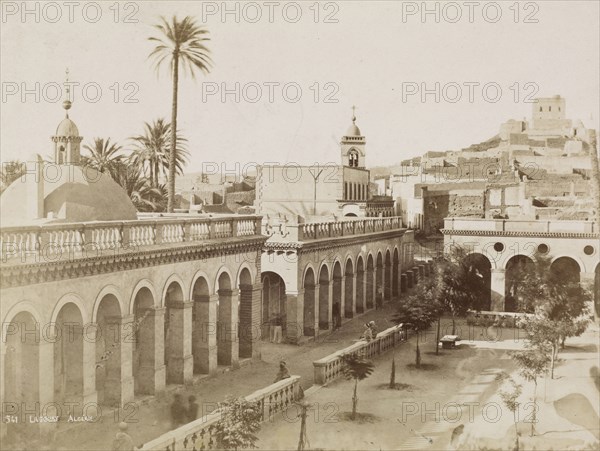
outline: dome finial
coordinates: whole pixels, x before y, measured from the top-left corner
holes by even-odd
[[[352,122],[354,123],[356,121],[355,110],[356,108],[353,104],[352,109],[353,112],[352,117]]]
[[[66,76],[65,84],[66,90],[66,98],[64,102],[63,103],[63,107],[66,111],[66,116],[68,119],[68,110],[72,107],[72,103],[70,99],[70,93],[69,74],[69,70],[67,67],[65,72]]]

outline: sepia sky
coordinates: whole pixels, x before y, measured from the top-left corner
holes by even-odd
[[[430,150],[454,150],[491,138],[506,119],[530,117],[531,106],[526,97],[561,95],[567,98],[567,117],[581,119],[587,127],[598,128],[599,108],[599,3],[595,1],[555,1],[521,2],[516,9],[511,2],[483,2],[471,12],[465,2],[456,2],[442,10],[444,3],[427,2],[429,9],[440,8],[439,23],[433,13],[421,18],[421,2],[380,1],[304,2],[257,2],[245,7],[243,3],[227,2],[228,8],[241,12],[221,17],[222,2],[157,2],[99,3],[101,16],[94,2],[76,2],[70,22],[68,4],[27,2],[34,12],[22,17],[21,2],[2,2],[1,59],[2,98],[1,111],[1,160],[28,159],[32,153],[51,154],[50,137],[65,114],[56,95],[56,83],[62,83],[68,66],[71,80],[81,84],[73,89],[74,101],[70,114],[87,144],[95,137],[109,137],[127,147],[127,138],[142,132],[143,123],[160,117],[171,118],[171,79],[165,69],[157,76],[147,57],[153,45],[146,38],[157,33],[151,28],[160,15],[194,16],[208,27],[214,67],[209,75],[180,79],[179,128],[188,140],[192,156],[186,172],[201,171],[203,162],[225,163],[232,170],[235,163],[267,162],[311,164],[339,161],[339,140],[350,124],[351,106],[356,105],[357,124],[367,139],[367,166],[392,164]],[[420,94],[407,95],[407,88],[432,90],[423,100]],[[208,94],[224,87],[233,92],[222,99],[220,93]],[[434,94],[436,82],[440,84],[438,103]],[[22,88],[32,91],[22,98]],[[86,99],[81,86],[87,85]]]

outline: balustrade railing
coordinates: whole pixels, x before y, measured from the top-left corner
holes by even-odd
[[[449,231],[453,230],[468,231],[517,232],[528,233],[574,233],[599,234],[599,225],[592,221],[562,220],[525,220],[511,219],[505,220],[466,218],[455,217],[457,218],[446,218],[444,221],[444,230]]]
[[[387,217],[385,218],[365,218],[352,220],[317,222],[298,224],[298,239],[302,241],[314,239],[320,239],[347,236],[402,229],[402,222],[400,217]],[[291,228],[296,226],[287,226]]]
[[[214,239],[245,237],[261,234],[261,218],[257,216],[239,216],[223,218],[140,219],[133,221],[117,221],[59,224],[50,224],[38,226],[0,228],[0,257],[3,262],[16,257],[25,257],[29,254],[64,254],[72,256],[85,256],[96,255],[98,251],[125,248],[141,248],[147,246],[192,242]]]
[[[176,451],[183,450],[204,450],[217,449],[218,445],[216,436],[217,424],[223,413],[219,409],[199,419],[166,433],[142,446],[141,450]],[[300,376],[291,376],[291,377],[270,385],[245,397],[246,401],[257,402],[262,412],[262,421],[268,421],[275,414],[286,409],[299,398]]]
[[[405,329],[399,326],[395,326],[378,333],[376,338],[370,341],[360,341],[350,346],[321,359],[313,362],[315,384],[324,385],[343,375],[343,356],[348,355],[360,355],[366,358],[370,358],[374,356],[382,353],[395,346],[399,343],[406,340]]]

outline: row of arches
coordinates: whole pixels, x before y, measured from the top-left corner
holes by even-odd
[[[5,330],[3,389],[4,401],[30,405],[37,402],[82,403],[91,400],[107,406],[119,406],[139,395],[154,394],[169,383],[178,384],[190,381],[194,374],[209,374],[221,366],[236,365],[239,359],[252,357],[256,339],[260,337],[260,330],[255,329],[252,304],[255,292],[260,291],[260,286],[256,287],[249,269],[243,268],[237,278],[237,287],[232,276],[225,270],[219,274],[212,291],[206,276],[195,277],[191,287],[191,299],[186,295],[182,281],[169,279],[160,300],[151,282],[140,283],[134,291],[129,311],[117,290],[107,290],[96,303],[92,317],[96,321],[88,322],[83,301],[74,295],[62,303],[52,323],[46,325],[30,303],[20,303],[7,319]]]
[[[534,258],[523,254],[518,254],[513,256],[506,261],[505,268],[497,271],[503,271],[503,281],[502,285],[504,302],[504,311],[513,312],[519,309],[516,296],[520,280],[527,268],[534,264]],[[577,283],[581,281],[581,268],[579,263],[573,258],[567,256],[563,256],[555,259],[551,262],[550,269],[557,278],[565,283]],[[465,257],[467,262],[475,268],[482,276],[487,288],[486,292],[488,296],[484,300],[484,310],[493,310],[491,303],[492,289],[492,266],[490,260],[484,255],[480,253],[471,253]],[[598,294],[600,281],[600,264],[598,264],[595,271],[594,290],[595,298],[598,298]]]
[[[394,248],[393,253],[388,249],[385,253],[378,252],[376,257],[370,254],[364,259],[362,255],[357,256],[355,260],[349,257],[344,262],[336,261],[330,267],[323,262],[317,272],[310,264],[305,270],[303,276],[303,336],[315,336],[319,330],[327,330],[336,325],[341,324],[342,318],[351,318],[356,314],[360,314],[375,307],[377,303],[388,301],[399,294],[398,276],[399,272],[399,256],[398,249]]]

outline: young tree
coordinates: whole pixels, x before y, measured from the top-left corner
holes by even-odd
[[[394,317],[391,320],[397,324],[402,324],[416,332],[416,353],[415,364],[417,368],[420,368],[421,361],[419,345],[419,333],[428,329],[439,315],[438,306],[427,299],[423,299],[417,294],[413,294],[405,299],[398,307]]]
[[[518,409],[520,404],[518,400],[522,392],[522,386],[514,381],[514,380],[504,373],[502,379],[506,379],[510,384],[512,388],[511,390],[502,390],[498,392],[504,404],[509,410],[513,415],[513,423],[514,425],[516,438],[515,439],[515,451],[519,451],[519,443],[518,420]]]
[[[591,292],[578,282],[571,280],[565,280],[556,270],[552,268],[550,258],[539,254],[535,256],[535,263],[525,270],[520,281],[519,294],[523,302],[528,301],[527,309],[535,312],[535,316],[520,319],[520,324],[527,333],[531,346],[539,348],[545,346],[551,348],[551,377],[553,377],[554,363],[560,348],[564,346],[565,340],[569,337],[581,335],[585,330],[589,322],[589,303],[592,297]]]
[[[178,94],[179,71],[180,67],[188,70],[191,76],[195,78],[195,71],[199,70],[205,74],[209,72],[211,61],[209,49],[205,45],[208,40],[208,30],[202,26],[198,26],[193,18],[189,16],[180,21],[174,16],[170,22],[162,16],[161,23],[154,26],[160,33],[160,37],[150,37],[149,40],[157,44],[148,57],[155,58],[155,66],[157,70],[165,63],[169,66],[172,78],[172,94],[171,141],[169,156],[168,199],[168,212],[173,212],[175,195],[175,183],[177,156],[177,130]]]
[[[534,393],[533,400],[534,406],[531,425],[531,436],[533,436],[535,432],[535,423],[537,420],[536,412],[537,408],[537,388],[538,380],[545,372],[550,359],[548,349],[542,349],[519,351],[514,351],[509,354],[517,364],[519,368],[519,373],[529,382],[534,382]]]
[[[355,382],[352,400],[352,410],[351,419],[354,420],[356,416],[358,400],[357,391],[357,387],[358,381],[365,379],[372,374],[374,367],[372,362],[359,356],[351,354],[343,355],[344,370],[343,368],[344,374],[347,379],[354,379]]]
[[[222,413],[220,420],[216,424],[216,437],[218,445],[224,449],[231,449],[236,450],[246,448],[257,448],[256,443],[258,438],[255,434],[259,432],[262,414],[259,404],[255,402],[250,402],[243,398],[235,398],[230,396],[223,402],[219,403],[219,408]]]
[[[484,298],[486,287],[482,276],[474,266],[470,264],[467,251],[464,247],[454,246],[445,258],[438,261],[438,283],[440,292],[438,298],[450,312],[452,316],[452,334],[455,334],[455,317],[464,317],[469,310],[481,310],[481,305]]]

